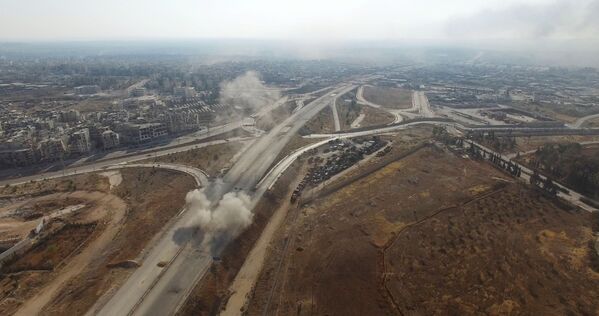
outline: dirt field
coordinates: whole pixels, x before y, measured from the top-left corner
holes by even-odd
[[[73,186],[93,188],[101,187],[110,194],[100,192],[76,191],[69,193],[59,193],[64,201],[91,201],[92,206],[70,217],[70,223],[30,250],[22,257],[8,266],[4,272],[11,272],[0,279],[0,314],[11,314],[18,310],[19,315],[40,314],[45,315],[84,314],[104,292],[124,281],[132,271],[124,268],[107,268],[108,263],[116,263],[126,260],[142,260],[144,249],[148,243],[183,206],[185,194],[196,186],[193,178],[180,173],[157,169],[138,168],[121,170],[122,182],[111,190],[107,177],[94,175],[78,176],[70,179],[46,181],[40,189],[44,192],[57,188],[67,191]],[[27,184],[16,189],[28,193],[12,202],[17,204],[36,195],[35,185]],[[50,205],[62,206],[48,199],[41,202],[30,202],[31,205],[41,205],[49,211]],[[90,179],[95,179],[96,183],[92,187]]]
[[[597,128],[599,128],[599,117],[598,119],[594,119],[587,121],[584,125],[584,127]]]
[[[541,136],[519,137],[516,138],[516,148],[513,152],[519,151],[524,152],[532,150],[535,150],[545,144],[550,143],[567,143],[578,142],[599,141],[599,136],[579,136],[573,135],[571,136]]]
[[[123,282],[132,271],[124,268],[107,268],[108,263],[115,263],[127,260],[140,260],[144,249],[148,243],[183,206],[186,193],[196,186],[194,180],[189,176],[163,170],[141,169],[122,169],[123,182],[114,190],[115,194],[127,202],[129,208],[120,232],[111,243],[104,256],[98,258],[79,275],[67,283],[53,300],[44,309],[44,314],[51,315],[76,314],[84,314],[96,301],[103,294],[112,287],[117,286]]]
[[[228,142],[228,143],[213,145],[205,147],[158,157],[141,161],[141,163],[170,163],[186,165],[198,168],[206,171],[209,175],[216,176],[224,169],[230,167],[230,161],[237,152],[243,148],[244,144],[243,142]]]
[[[371,102],[375,104],[381,105],[388,108],[397,109],[406,109],[411,108],[412,104],[412,92],[404,89],[387,87],[365,86],[363,92],[363,96],[366,100]]]
[[[361,112],[365,114],[365,118],[361,123],[361,127],[365,127],[379,125],[392,123],[394,121],[395,117],[391,114],[386,111],[379,109],[373,108],[369,106],[364,106]]]
[[[2,269],[8,273],[14,273],[31,270],[46,270],[50,271],[54,269],[59,265],[81,245],[86,239],[92,235],[97,224],[91,222],[90,224],[76,225],[70,224],[64,225],[52,236],[51,240],[46,240],[33,248],[24,256]]]
[[[309,121],[307,123],[302,129],[304,134],[323,133],[330,133],[335,131],[334,127],[333,114],[332,110],[328,105],[320,112]]]
[[[508,184],[512,180],[487,164],[462,159],[434,147],[419,151],[300,209],[290,212],[271,249],[249,305],[248,315],[276,314],[285,315],[382,315],[419,313],[424,314],[444,314],[448,311],[458,314],[491,313],[508,307],[527,314],[532,310],[522,306],[546,306],[539,310],[548,312],[550,308],[594,314],[591,298],[597,296],[597,274],[589,270],[590,215],[557,208],[548,201],[518,184]],[[556,290],[556,286],[564,286],[564,292]],[[544,297],[551,288],[552,298]],[[535,288],[543,289],[532,294]]]
[[[577,118],[582,117],[589,114],[582,112],[578,112],[577,109],[579,108],[570,108],[570,110],[564,111],[563,106],[559,105],[543,105],[524,103],[517,103],[511,105],[513,106],[528,111],[541,114],[560,121],[567,123],[571,123],[576,122]]]
[[[57,209],[47,211],[55,211],[65,206],[58,200],[83,202],[87,206],[76,213],[62,215],[59,219],[48,221],[42,233],[42,238],[26,253],[12,262],[8,261],[2,269],[3,274],[0,278],[0,314],[12,314],[18,310],[23,314],[37,314],[44,304],[50,300],[54,294],[59,291],[62,284],[82,271],[84,267],[92,261],[94,255],[98,255],[103,248],[108,244],[118,229],[115,224],[121,220],[124,216],[126,208],[125,203],[117,197],[102,192],[76,191],[67,193],[56,193],[35,198],[26,204],[35,205],[39,203],[46,205],[56,205]],[[39,219],[25,222],[21,221],[13,223],[12,228],[13,233],[21,227],[30,229],[39,223]],[[22,201],[14,201],[13,207],[21,206]],[[11,218],[2,219],[3,223]]]
[[[51,179],[26,183],[20,185],[16,185],[0,187],[0,198],[9,198],[13,199],[33,195],[37,196],[57,192],[66,192],[79,190],[90,191],[98,191],[107,192],[110,186],[106,178],[96,174],[82,174],[70,177],[55,179]]]
[[[355,103],[356,104],[342,102],[340,98],[337,102],[337,108],[341,129],[342,130],[347,130],[351,129],[351,125],[354,121],[360,114],[363,110],[361,109],[365,106]]]
[[[386,286],[397,310],[405,314],[437,314],[441,313],[502,315],[511,314],[544,315],[597,315],[599,311],[595,300],[599,293],[599,273],[591,271],[589,257],[590,250],[589,243],[592,239],[591,214],[561,209],[551,202],[520,185],[511,185],[501,191],[457,207],[449,208],[437,215],[401,230],[396,239],[385,248],[385,260]]]

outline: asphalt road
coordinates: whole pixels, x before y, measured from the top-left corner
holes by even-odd
[[[19,178],[0,181],[0,187],[8,184],[12,185],[16,184],[20,184],[32,181],[39,181],[45,179],[51,179],[75,175],[92,172],[101,171],[108,169],[112,166],[139,161],[150,158],[163,156],[174,153],[187,151],[193,149],[198,148],[235,141],[239,141],[251,139],[252,138],[240,137],[236,137],[225,140],[216,140],[203,143],[172,148],[168,148],[152,153],[142,153],[126,157],[97,162],[76,168],[71,168],[59,171],[45,173]]]
[[[199,246],[201,242],[193,229],[193,220],[196,214],[183,211],[181,216],[144,260],[143,265],[137,269],[122,287],[106,302],[99,302],[97,307],[104,306],[99,310],[98,315],[124,315],[128,314],[141,315],[167,315],[173,313],[184,301],[197,282],[206,272],[212,261],[211,254],[202,251]],[[350,91],[354,86],[344,85],[306,105],[259,139],[241,155],[232,168],[227,172],[222,185],[209,187],[206,193],[212,201],[218,200],[226,193],[236,189],[252,193],[256,185],[294,134],[311,118],[332,102],[337,95]],[[264,190],[258,190],[251,199],[256,202]],[[165,268],[160,268],[156,265],[161,262],[169,262]],[[91,314],[99,309],[92,309]],[[182,237],[180,231],[185,232]],[[174,239],[176,233],[180,235]]]
[[[331,104],[330,106],[333,114],[334,125],[335,131],[340,131],[341,129],[339,117],[336,104],[336,97]]]

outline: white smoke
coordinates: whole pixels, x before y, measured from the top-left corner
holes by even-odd
[[[203,246],[213,251],[220,246],[219,243],[230,240],[236,237],[253,222],[253,214],[250,208],[251,201],[250,198],[246,193],[241,191],[226,193],[218,203],[214,203],[208,198],[204,189],[190,191],[186,196],[188,210],[197,214],[194,225],[199,227],[204,234]]]
[[[256,113],[263,107],[271,104],[277,101],[281,97],[280,90],[269,88],[262,83],[258,73],[253,71],[249,71],[231,81],[226,81],[220,84],[220,103],[231,105],[243,111],[245,115]]]

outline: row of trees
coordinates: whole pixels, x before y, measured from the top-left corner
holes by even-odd
[[[543,171],[557,179],[565,182],[574,189],[592,197],[599,197],[599,156],[593,155],[585,155],[582,145],[575,143],[567,144],[547,144],[539,148],[531,161],[531,165],[534,169],[538,169]]]

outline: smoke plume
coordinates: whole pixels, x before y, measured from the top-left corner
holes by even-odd
[[[599,0],[556,0],[543,3],[514,5],[501,10],[485,10],[470,16],[461,17],[450,20],[446,26],[449,35],[465,38],[477,37],[488,38],[504,37],[509,38],[547,38],[551,37],[566,38],[596,38],[599,31],[599,20],[597,16],[599,12]]]
[[[226,242],[238,236],[246,228],[253,222],[253,214],[250,208],[250,197],[242,191],[225,193],[220,200],[215,203],[208,198],[205,189],[196,190],[187,193],[186,199],[188,210],[197,214],[195,225],[204,233],[203,247],[210,250],[215,255]]]
[[[262,83],[260,79],[259,74],[253,71],[249,71],[231,81],[226,81],[221,83],[220,92],[220,103],[231,105],[243,112],[246,116],[257,112],[265,106],[272,104],[278,100],[281,96],[280,92],[275,89],[269,88]]]

